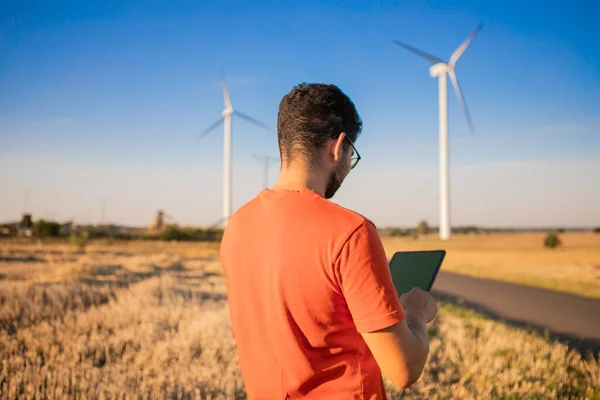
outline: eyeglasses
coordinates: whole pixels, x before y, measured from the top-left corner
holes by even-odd
[[[353,143],[348,137],[346,134],[344,138],[347,139],[351,146],[354,152],[353,156],[351,158],[351,169],[353,169],[358,163],[361,158],[361,157],[356,149],[356,148]],[[337,136],[332,139],[338,139],[336,138],[340,136]]]

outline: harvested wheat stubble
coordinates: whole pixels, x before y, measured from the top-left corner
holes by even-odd
[[[191,270],[185,259],[172,255],[137,256],[126,259],[106,255],[107,259],[87,259],[88,267],[76,269],[76,278],[62,283],[46,283],[3,280],[0,285],[0,398],[97,398],[242,399],[246,398],[239,368],[234,338],[230,328],[223,276],[200,268]],[[422,378],[411,388],[403,391],[387,386],[390,398],[421,399],[555,398],[600,399],[600,364],[592,359],[585,359],[564,345],[504,325],[448,305],[442,305],[438,318],[430,325],[431,343],[430,358]],[[119,282],[133,282],[125,286],[107,278],[111,271],[119,275]],[[97,268],[98,265],[120,265],[118,269]]]
[[[70,397],[89,396],[156,398],[169,394],[169,398],[205,398],[210,395],[216,398],[244,398],[243,384],[237,366],[235,344],[229,325],[228,314],[223,300],[215,301],[203,296],[198,296],[195,289],[188,288],[186,292],[179,288],[177,277],[163,276],[149,279],[128,289],[120,289],[114,299],[108,303],[83,309],[79,312],[60,315],[46,312],[43,306],[40,315],[51,315],[35,325],[22,327],[14,335],[2,328],[2,369],[0,373],[2,398]],[[91,293],[98,288],[86,286]],[[53,292],[58,300],[63,297]]]

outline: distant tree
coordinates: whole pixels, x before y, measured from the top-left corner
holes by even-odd
[[[45,237],[58,236],[60,235],[60,224],[50,221],[46,221],[43,219],[39,219],[34,225],[33,229],[34,235],[41,238]]]
[[[558,228],[557,231],[557,233],[565,233],[566,230],[563,228]]]
[[[191,227],[182,227],[171,224],[165,227],[160,233],[159,236],[161,240],[170,241],[174,240],[181,241],[216,241],[221,240],[223,233],[223,229],[206,229]]]
[[[595,227],[597,228],[594,228],[593,232],[596,233],[600,234],[600,227]]]
[[[545,247],[553,249],[558,247],[562,245],[562,243],[558,234],[559,233],[553,232],[549,232],[551,233],[548,233],[544,240],[544,245]]]
[[[417,234],[421,235],[425,235],[425,236],[430,233],[430,227],[427,221],[425,220],[421,220],[418,225],[417,228]]]

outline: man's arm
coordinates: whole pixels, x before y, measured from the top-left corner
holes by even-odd
[[[425,366],[429,351],[429,341],[427,332],[428,312],[431,319],[435,316],[437,309],[434,302],[427,298],[429,294],[419,289],[415,289],[408,294],[402,296],[401,301],[407,313],[406,319],[389,327],[371,332],[360,332],[381,369],[384,376],[397,386],[403,388],[409,387],[419,379]],[[417,308],[412,308],[411,302],[431,303],[424,306],[430,310],[421,310]]]
[[[422,372],[428,355],[429,347],[426,324],[433,319],[437,311],[435,304],[429,293],[415,289],[399,298],[392,281],[386,254],[375,226],[366,221],[348,238],[341,251],[336,264],[338,282],[348,305],[358,331],[362,335],[386,378],[399,387],[407,387],[417,381]]]

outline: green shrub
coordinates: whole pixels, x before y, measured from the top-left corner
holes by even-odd
[[[86,231],[84,231],[80,234],[76,232],[72,232],[69,239],[71,245],[75,246],[80,252],[85,252],[85,249],[87,245],[87,241],[90,234]]]
[[[416,229],[413,229],[411,232],[411,236],[413,240],[418,240],[420,236],[419,233],[420,232]]]
[[[545,237],[544,241],[544,245],[545,247],[553,249],[558,247],[561,246],[562,242],[561,242],[560,238],[556,232],[551,232]]]
[[[182,229],[175,225],[167,225],[160,233],[161,240],[169,241],[176,240],[180,241],[189,239],[187,233]]]
[[[482,233],[482,229],[479,228],[475,226],[463,226],[459,227],[455,227],[451,228],[451,232],[457,234],[478,234]]]
[[[46,237],[55,237],[60,235],[60,224],[50,221],[46,221],[43,219],[39,219],[34,225],[33,229],[34,235],[41,238]]]
[[[408,235],[408,231],[400,228],[392,228],[389,234],[389,235],[393,237],[406,236]]]

